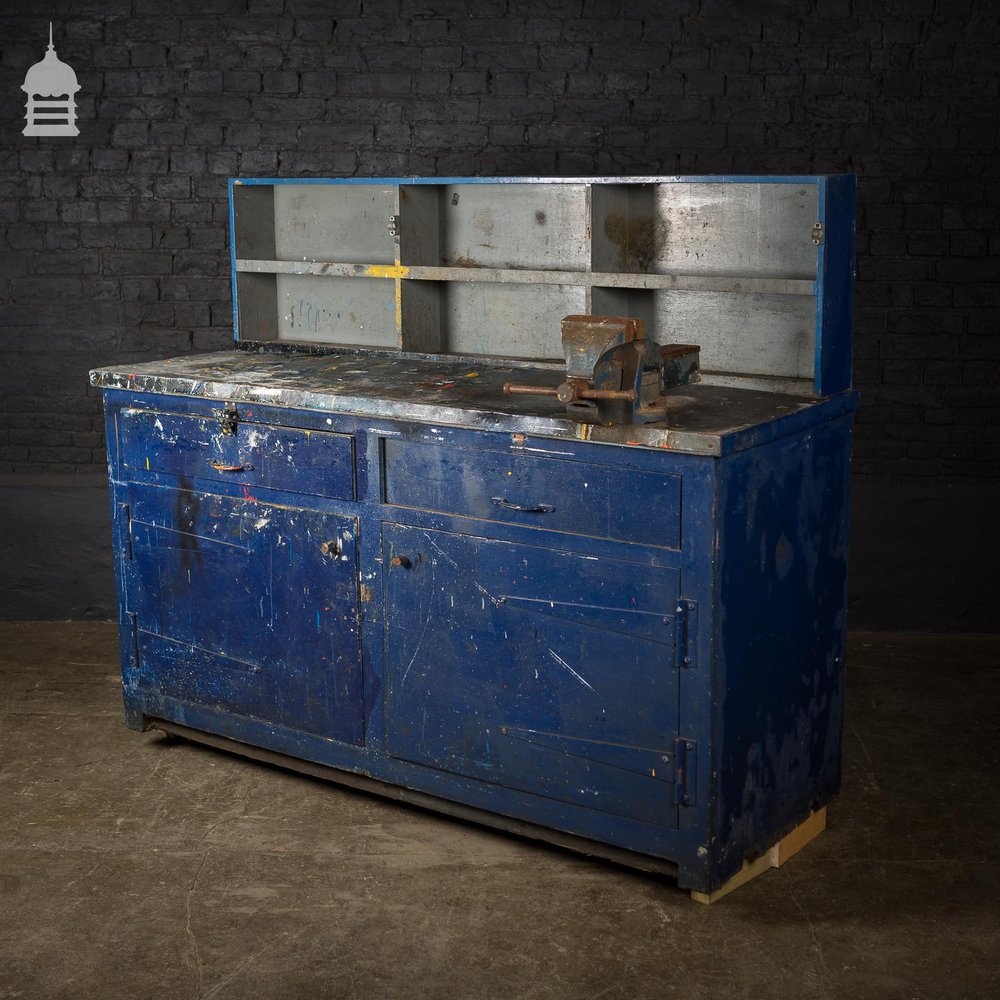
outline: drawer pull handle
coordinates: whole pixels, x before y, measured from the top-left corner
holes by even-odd
[[[341,554],[342,548],[341,542],[338,538],[333,540],[325,542],[320,545],[320,552],[324,555],[333,555],[338,556]]]
[[[553,505],[544,503],[533,505],[520,505],[506,500],[500,497],[491,497],[492,502],[502,509],[530,513],[537,513],[541,514],[554,512],[555,508]]]
[[[211,467],[217,471],[222,472],[229,472],[234,473],[248,471],[252,471],[254,467],[250,464],[234,465],[228,465],[217,462],[210,462]]]

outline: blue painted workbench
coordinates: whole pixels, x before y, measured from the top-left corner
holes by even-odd
[[[346,352],[309,355],[229,353],[98,371],[92,378],[105,392],[119,574],[126,715],[136,729],[163,721],[374,779],[373,788],[418,802],[646,867],[677,871],[681,885],[709,891],[830,797],[838,788],[842,709],[851,391],[823,400],[707,385],[687,386],[667,426],[608,428],[574,424],[548,399],[511,399],[494,390],[509,373],[507,366]],[[518,379],[551,379],[550,371],[520,367]]]
[[[92,372],[104,394],[116,546],[126,721],[135,729],[153,726],[440,811],[677,877],[680,885],[708,895],[787,855],[822,827],[822,808],[840,786],[851,421],[858,397],[850,390],[854,178],[769,177],[233,179],[230,184],[230,247],[237,350]],[[560,377],[560,320],[579,313],[641,324],[650,344],[698,345],[703,382],[673,388],[653,423],[576,422],[553,396],[504,395],[504,385],[551,388]]]

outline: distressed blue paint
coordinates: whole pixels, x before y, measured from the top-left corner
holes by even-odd
[[[789,183],[814,185],[826,233],[817,276],[817,396],[781,410],[741,410],[738,398],[719,395],[733,420],[712,425],[719,447],[710,453],[625,443],[629,438],[583,441],[540,428],[532,411],[489,409],[486,369],[471,398],[451,398],[449,410],[391,414],[378,406],[413,391],[381,360],[385,382],[363,389],[324,382],[291,354],[259,363],[281,366],[273,385],[250,387],[235,364],[224,378],[188,372],[179,360],[160,373],[116,371],[105,387],[126,722],[135,729],[160,718],[678,864],[680,885],[708,892],[828,799],[838,788],[841,735],[850,421],[858,400],[850,385],[853,178],[631,177],[629,183]],[[235,184],[621,183],[621,178],[430,178],[262,179],[230,181],[230,221]],[[685,646],[692,663],[679,664],[675,611],[680,599],[695,609]],[[692,744],[684,805],[674,755],[677,736]],[[236,435],[223,435],[217,421],[221,398],[238,401]],[[353,388],[360,401],[372,407],[341,413],[336,404]],[[413,357],[405,367],[439,364]]]
[[[253,491],[222,476],[193,479],[169,464],[147,470],[133,426],[149,431],[165,414],[212,434],[214,403],[204,399],[107,390],[108,439],[122,600],[122,647],[127,721],[136,727],[157,716],[676,862],[682,884],[704,890],[718,885],[742,848],[830,792],[828,773],[812,781],[804,767],[798,799],[784,783],[785,813],[760,812],[747,842],[733,827],[734,848],[708,851],[721,817],[720,760],[732,760],[745,691],[716,706],[711,692],[743,676],[731,665],[740,632],[731,614],[741,589],[767,591],[751,575],[757,549],[735,546],[735,525],[748,514],[739,504],[738,462],[752,470],[772,452],[790,465],[830,428],[846,427],[856,397],[850,393],[816,403],[788,422],[756,429],[757,437],[722,458],[531,437],[253,404],[248,415],[259,429],[356,440],[357,500],[300,492],[320,487],[308,465]],[[519,468],[521,483],[539,484],[530,462],[566,470],[554,483],[600,482],[611,466],[622,488],[601,495],[635,514],[632,541],[619,541],[615,521],[582,516],[590,535],[488,519],[474,489],[427,486],[444,466],[477,474]],[[200,590],[183,592],[188,555],[168,527],[210,537],[219,530],[212,511],[244,527],[267,516],[271,524],[249,556],[200,540]],[[320,697],[305,659],[325,656],[336,634],[359,641],[361,667],[335,679],[336,703]],[[677,734],[695,741],[695,807],[673,804],[673,761],[653,775],[656,756],[670,755]],[[698,603],[692,668],[677,668],[672,610],[679,595]],[[806,674],[827,677],[814,645],[791,633],[782,647]],[[353,562],[321,562],[317,545],[347,523]],[[276,549],[278,535],[287,536],[291,554],[278,581],[263,582],[265,554]],[[802,478],[788,484],[777,506],[790,518],[799,509],[796,490],[819,496]],[[286,626],[280,639],[260,614],[260,598],[274,595]],[[413,465],[392,488],[382,461],[386,446],[400,458]],[[443,511],[386,504],[402,488]],[[389,567],[392,556],[416,552],[416,572]],[[333,469],[331,492],[344,494],[347,478]],[[833,525],[841,498],[835,490],[825,517]],[[178,593],[172,604],[162,592],[163,573]],[[132,560],[128,560],[127,510],[133,513]],[[196,524],[184,507],[195,499],[200,506]],[[340,588],[334,602],[319,592],[331,584]],[[240,529],[218,539],[240,546]],[[793,612],[808,622],[807,597]],[[136,666],[131,623],[135,619],[139,661]],[[230,660],[263,667],[253,675]],[[370,588],[369,599],[358,602],[358,587]]]
[[[841,415],[853,413],[859,404],[860,396],[856,390],[846,390],[823,400],[821,407],[788,414],[770,421],[748,425],[724,436],[719,452],[721,456],[729,456],[741,451],[753,449],[767,443],[804,432],[818,423]]]
[[[677,669],[673,646],[673,610],[680,581],[676,571],[642,568],[620,560],[596,559],[571,551],[388,524],[383,527],[384,558],[389,567],[386,586],[387,749],[393,756],[487,781],[666,826],[677,825],[671,798],[657,785],[673,781],[673,765],[660,759],[671,751],[677,728]]]
[[[812,807],[826,802],[839,789],[846,623],[846,597],[851,417],[845,414],[800,435],[774,441],[720,462],[718,480],[720,535],[716,573],[717,606],[715,740],[713,765],[717,774],[712,846],[713,881],[721,881],[739,869],[745,854],[758,853],[802,821]]]
[[[362,743],[361,677],[357,622],[356,520],[292,507],[278,507],[201,492],[181,476],[176,490],[135,486],[129,489],[128,516],[131,556],[127,566],[128,611],[136,616],[139,690],[167,691],[182,701],[224,709],[239,715],[282,724],[356,745]],[[340,539],[341,555],[322,555],[320,545],[331,538]],[[311,627],[313,615],[326,619],[319,636]]]
[[[445,801],[460,802],[489,812],[515,817],[531,816],[539,825],[570,832],[586,831],[590,839],[661,858],[672,858],[677,852],[677,831],[622,816],[601,813],[542,795],[508,789],[498,785],[393,758],[377,750],[368,750],[360,757],[356,749],[335,741],[323,740],[284,726],[262,723],[208,707],[190,704],[160,695],[147,700],[145,706],[151,715],[289,755],[376,778],[385,782],[427,793]]]
[[[118,429],[123,474],[141,481],[145,474],[185,477],[194,480],[217,480],[236,483],[243,489],[275,488],[348,500],[355,498],[353,440],[349,435],[261,424],[255,421],[240,420],[232,434],[221,434],[217,415],[201,416],[127,408],[121,412]]]
[[[852,357],[853,294],[855,265],[854,231],[856,191],[856,182],[853,175],[823,177],[820,202],[821,218],[825,224],[825,239],[819,249],[817,303],[815,388],[818,395],[827,396],[844,391],[851,386]]]
[[[635,542],[655,540],[654,544],[677,549],[680,539],[680,477],[622,470],[618,465],[583,464],[565,461],[572,453],[555,445],[544,450],[546,455],[479,450],[444,449],[438,444],[387,439],[384,446],[385,502],[390,504],[524,525],[548,530]]]

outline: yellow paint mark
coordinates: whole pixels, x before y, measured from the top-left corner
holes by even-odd
[[[656,777],[656,773],[655,768],[653,769],[651,769],[651,774],[654,779]]]
[[[145,465],[146,463],[146,470],[149,471],[150,469],[150,461],[147,455]]]
[[[311,430],[306,429],[308,430],[305,430],[305,435],[308,442],[311,438]]]
[[[408,276],[410,271],[409,267],[397,263],[390,265],[373,264],[365,268],[365,275],[370,277],[400,279]]]
[[[579,438],[582,440],[589,440],[591,432],[591,425],[583,423],[579,424]]]
[[[394,323],[397,333],[397,342],[400,348],[403,348],[402,337],[402,308],[401,304],[402,292],[402,285],[401,278],[409,273],[409,268],[401,266],[398,247],[394,259],[394,265],[390,268],[380,268],[392,272],[391,276],[395,278],[394,299]],[[368,273],[379,277],[380,266],[374,265],[368,269]]]
[[[479,377],[479,373],[477,372],[469,372],[471,373],[467,373],[464,377],[469,378],[474,378]]]

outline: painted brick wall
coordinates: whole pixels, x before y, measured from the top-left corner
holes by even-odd
[[[994,0],[746,0],[330,0],[23,0],[0,11],[0,474],[86,471],[104,463],[98,397],[86,387],[86,370],[100,363],[227,347],[231,343],[226,222],[226,177],[233,175],[551,174],[855,171],[860,177],[855,381],[864,393],[855,454],[860,475],[902,479],[995,477],[1000,471],[1000,335],[1000,178],[997,53],[1000,31]],[[23,137],[23,74],[44,52],[51,17],[59,56],[77,69],[81,135],[73,140]]]

